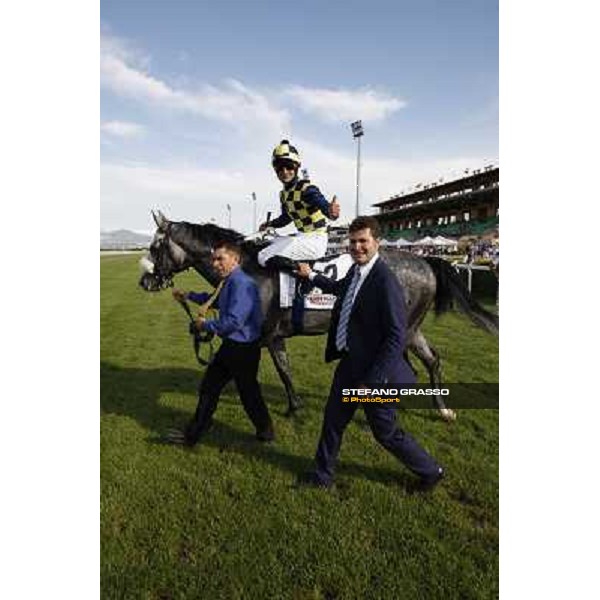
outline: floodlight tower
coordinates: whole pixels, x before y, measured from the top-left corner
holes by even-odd
[[[228,215],[228,228],[231,229],[232,225],[232,209],[230,204],[227,204],[226,207],[227,207]]]
[[[356,196],[356,217],[359,217],[360,207],[360,158],[361,138],[364,134],[361,120],[359,120],[351,123],[351,127],[354,139],[358,140],[357,141],[357,173]]]
[[[252,191],[253,211],[253,233],[257,231],[257,214],[256,193]]]

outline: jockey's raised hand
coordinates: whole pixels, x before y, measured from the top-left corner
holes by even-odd
[[[332,200],[329,204],[329,217],[331,220],[335,220],[339,217],[340,213],[340,205],[338,201],[337,200],[337,196],[334,195]]]

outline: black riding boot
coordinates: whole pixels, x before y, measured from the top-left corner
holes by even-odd
[[[298,277],[297,270],[299,263],[287,257],[279,256],[274,256],[266,261],[265,267],[273,270],[286,272],[297,279],[296,289],[296,293],[302,296],[306,295],[312,288],[313,284],[307,279]]]
[[[267,260],[265,264],[265,268],[277,271],[283,271],[288,273],[294,275],[298,267],[298,263],[292,259],[282,256],[273,256]]]

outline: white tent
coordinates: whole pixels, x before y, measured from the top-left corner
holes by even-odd
[[[413,245],[424,246],[434,246],[435,244],[435,240],[429,236],[427,236],[423,238],[414,242]]]
[[[439,246],[452,247],[456,247],[458,243],[454,240],[447,238],[442,237],[444,236],[439,235],[434,238],[434,245]]]
[[[396,248],[397,247],[401,247],[410,246],[413,244],[410,242],[402,238],[398,238],[395,243]]]

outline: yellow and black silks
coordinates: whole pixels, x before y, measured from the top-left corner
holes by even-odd
[[[309,180],[299,180],[292,189],[280,191],[280,201],[285,210],[293,220],[296,227],[301,233],[326,233],[327,229],[327,219],[319,207],[309,204],[302,200],[302,192],[311,185]]]

